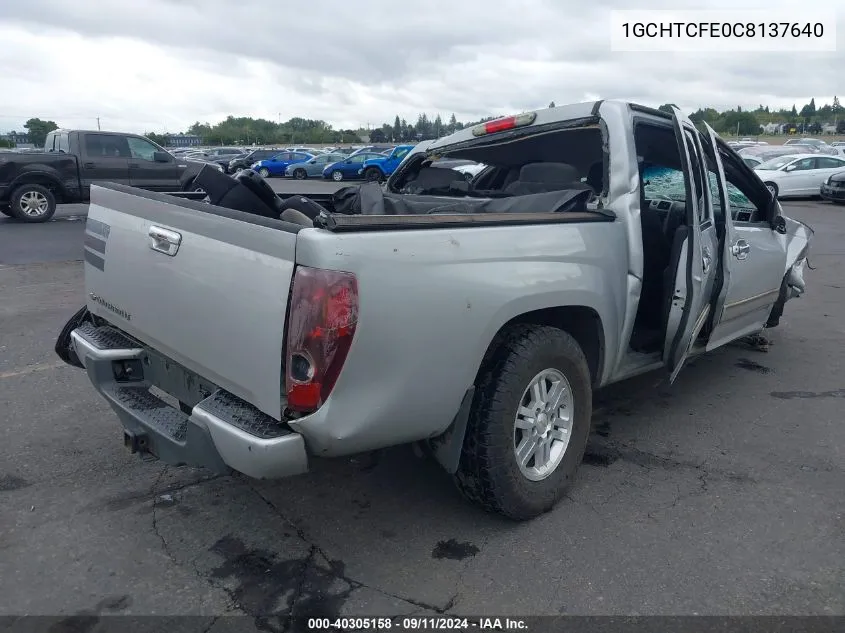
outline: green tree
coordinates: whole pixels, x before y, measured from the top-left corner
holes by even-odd
[[[435,138],[440,138],[444,133],[444,128],[440,114],[438,113],[432,125],[432,136]]]
[[[383,143],[387,141],[383,128],[377,128],[372,130],[369,136],[371,142],[376,144]]]
[[[791,111],[791,116],[793,117],[797,117],[798,115],[798,113],[795,105],[793,104]]]
[[[454,113],[452,113],[450,117],[449,121],[447,125],[447,132],[452,133],[459,129],[460,129],[459,124]]]
[[[12,148],[12,141],[8,139],[4,138],[0,138],[0,148]]]
[[[45,142],[47,134],[52,131],[58,129],[58,125],[53,121],[44,121],[39,118],[30,118],[24,125],[28,132],[30,143],[36,146],[43,146]]]
[[[162,147],[166,147],[167,139],[165,135],[152,132],[144,134],[144,136],[153,142]]]
[[[398,115],[394,118],[392,137],[394,141],[401,141],[403,135],[404,127]]]
[[[816,112],[816,108],[814,98],[809,103],[802,107],[799,115],[803,118],[808,119],[813,116]]]

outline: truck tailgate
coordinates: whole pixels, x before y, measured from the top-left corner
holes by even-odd
[[[169,358],[250,403],[275,419],[280,419],[284,392],[281,368],[286,310],[294,265],[297,230],[286,223],[168,196],[111,184],[92,187],[85,239],[85,282],[88,307],[94,313]]]

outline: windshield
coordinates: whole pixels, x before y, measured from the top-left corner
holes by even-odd
[[[775,158],[762,163],[754,168],[757,170],[777,170],[795,160],[795,155],[789,155]]]

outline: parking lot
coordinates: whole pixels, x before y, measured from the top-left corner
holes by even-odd
[[[815,228],[805,297],[789,303],[767,354],[735,344],[693,361],[670,387],[663,373],[645,375],[596,394],[595,426],[582,469],[567,499],[550,513],[528,523],[514,525],[465,503],[442,470],[403,447],[361,457],[315,462],[311,474],[280,481],[259,482],[240,477],[211,477],[201,471],[141,461],[124,450],[120,425],[105,401],[96,395],[83,371],[64,366],[52,351],[58,331],[83,302],[82,239],[86,206],[66,205],[48,224],[26,225],[0,218],[0,551],[0,614],[195,614],[212,618],[196,622],[196,631],[221,631],[226,624],[221,615],[278,613],[399,615],[415,613],[502,614],[845,614],[845,426],[841,410],[845,393],[845,208],[815,201],[784,202],[785,211]],[[277,191],[331,191],[341,184],[270,180]]]

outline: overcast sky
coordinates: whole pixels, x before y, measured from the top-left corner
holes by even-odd
[[[139,132],[182,131],[194,121],[215,122],[230,114],[286,120],[295,116],[325,120],[339,129],[391,122],[396,114],[415,122],[419,111],[467,120],[558,104],[602,98],[624,98],[654,106],[671,101],[688,111],[701,107],[800,106],[814,96],[818,105],[845,95],[845,1],[829,0],[797,3],[792,0],[710,0],[707,4],[690,0],[643,0],[637,8],[759,8],[788,11],[802,21],[813,20],[813,11],[844,5],[838,14],[837,53],[619,53],[610,51],[610,8],[630,8],[630,0],[428,0],[424,2],[315,0],[0,0],[0,131],[19,129],[29,116],[51,119],[65,127],[95,127],[99,116],[103,129]]]

